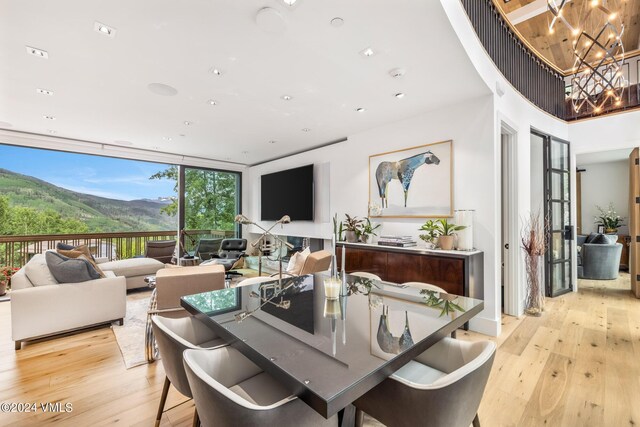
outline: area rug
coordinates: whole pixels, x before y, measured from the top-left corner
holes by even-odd
[[[145,340],[146,320],[151,291],[130,293],[127,296],[126,317],[122,326],[116,325],[112,325],[113,332],[121,352],[126,369],[145,364],[147,363],[145,355]]]

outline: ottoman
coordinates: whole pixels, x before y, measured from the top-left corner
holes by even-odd
[[[164,263],[151,258],[133,258],[129,259],[119,260],[99,263],[99,267],[104,271],[111,271],[117,276],[124,276],[126,279],[126,289],[131,289],[147,287],[148,286],[144,279],[146,276],[155,275],[157,271],[164,268]]]

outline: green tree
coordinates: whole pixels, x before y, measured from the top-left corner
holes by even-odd
[[[233,173],[187,168],[185,172],[185,228],[192,230],[200,229],[233,230],[237,203],[237,175]],[[174,191],[178,193],[178,177],[179,171],[177,166],[170,167],[151,176],[150,179],[167,179],[174,180],[175,184]],[[162,208],[163,213],[172,216],[178,215],[178,197],[172,197],[172,203]]]

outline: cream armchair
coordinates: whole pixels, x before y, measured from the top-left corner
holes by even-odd
[[[20,349],[22,342],[51,336],[83,328],[116,321],[122,324],[126,309],[126,278],[117,276],[111,272],[104,272],[108,277],[79,283],[69,283],[61,284],[44,281],[37,283],[32,282],[25,272],[28,266],[24,266],[12,278],[11,307],[11,328],[16,350]],[[37,271],[31,274],[32,278],[46,277],[48,270],[43,261],[44,255],[38,254],[28,263],[33,263],[29,268]]]

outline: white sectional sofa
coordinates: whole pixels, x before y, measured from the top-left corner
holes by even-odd
[[[16,349],[20,349],[22,342],[91,326],[118,321],[122,323],[126,310],[126,290],[146,286],[143,280],[145,276],[154,274],[165,265],[153,259],[141,258],[100,263],[98,264],[107,277],[84,282],[59,284],[52,275],[47,266],[44,254],[37,254],[21,269],[12,277],[11,308],[12,337]]]

